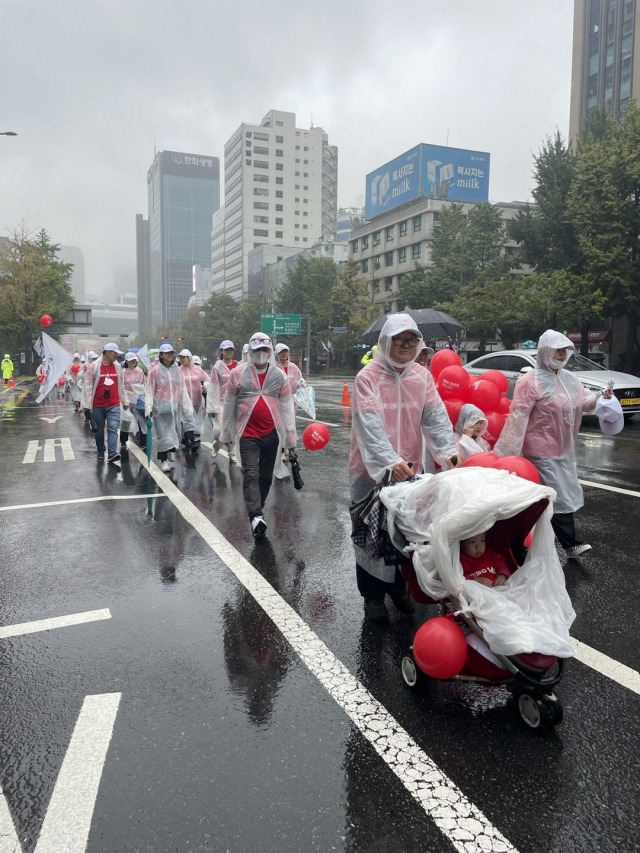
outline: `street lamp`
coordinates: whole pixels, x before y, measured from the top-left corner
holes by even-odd
[[[0,132],[0,135],[7,136],[15,136],[19,135],[15,132],[11,131],[7,131],[3,132]]]

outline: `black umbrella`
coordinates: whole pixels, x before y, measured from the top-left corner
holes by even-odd
[[[447,313],[428,308],[416,310],[408,310],[404,312],[413,318],[424,339],[429,340],[446,337],[456,333],[462,327],[460,323]],[[387,319],[387,314],[375,320],[362,334],[363,341],[373,344],[377,341],[381,330]]]

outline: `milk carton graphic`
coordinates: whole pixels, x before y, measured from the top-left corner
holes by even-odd
[[[382,175],[378,175],[372,180],[371,187],[371,204],[378,206],[384,206],[389,199],[391,186],[391,179],[388,171]]]
[[[452,163],[444,164],[438,160],[430,160],[427,164],[427,179],[431,184],[430,196],[434,198],[439,198],[444,199],[448,198],[450,184],[454,176],[454,167]]]

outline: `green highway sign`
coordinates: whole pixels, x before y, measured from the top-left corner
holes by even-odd
[[[295,314],[263,313],[261,316],[261,331],[266,334],[297,336],[301,334],[301,314]]]

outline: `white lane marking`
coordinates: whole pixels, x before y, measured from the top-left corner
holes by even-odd
[[[21,853],[22,849],[19,840],[6,800],[4,796],[2,787],[0,785],[0,853]]]
[[[62,415],[58,415],[53,417],[41,416],[38,418],[49,423],[54,423],[56,422],[64,416]]]
[[[44,462],[55,462],[56,458],[55,448],[60,447],[62,451],[64,461],[76,459],[71,444],[70,438],[67,437],[63,438],[45,439],[44,456]]]
[[[182,515],[251,594],[285,637],[311,672],[346,713],[375,750],[457,850],[463,853],[500,851],[514,853],[515,849],[499,831],[426,754],[406,731],[333,654],[323,642],[260,574],[222,535],[217,529],[153,463],[149,471]],[[142,461],[147,459],[140,449],[134,446],[130,450]]]
[[[50,800],[34,853],[85,853],[99,785],[122,693],[86,695],[77,721]]]
[[[576,649],[578,660],[626,688],[640,695],[640,673],[621,663],[610,658],[576,639],[571,638],[572,643]]]
[[[582,485],[611,491],[636,497],[640,497],[640,492],[595,482],[583,480],[578,480]]]
[[[28,445],[27,450],[23,459],[23,464],[30,464],[35,462],[36,456],[40,448],[40,445],[38,441],[29,441]]]
[[[166,497],[166,495],[162,494],[144,495],[110,495],[55,501],[18,505],[0,507],[0,512],[6,511],[21,510],[37,508],[58,506],[72,504],[76,504],[105,501],[134,500],[145,500]]]
[[[316,419],[315,421],[309,417],[298,414],[296,414],[296,417],[302,420],[312,422],[310,423],[315,423],[319,422],[327,426],[335,427],[339,427],[344,426],[344,424],[340,424],[328,422],[323,420]]]
[[[17,636],[65,627],[103,620],[112,618],[109,608],[98,610],[90,611],[63,616],[5,626],[0,626],[0,639]]]

